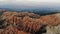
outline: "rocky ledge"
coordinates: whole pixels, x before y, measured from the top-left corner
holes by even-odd
[[[3,12],[3,13],[0,17],[0,34],[60,34],[60,13],[53,14],[49,15],[40,16],[40,15],[28,12]]]

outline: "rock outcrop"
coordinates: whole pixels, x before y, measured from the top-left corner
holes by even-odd
[[[60,34],[59,31],[60,31],[59,26],[60,25],[60,14],[57,13],[57,14],[52,14],[52,15],[45,15],[45,16],[41,16],[33,13],[29,13],[29,12],[4,12],[0,18],[0,22],[1,24],[0,24],[1,27],[0,28],[1,29],[0,32],[1,34],[42,34],[44,31],[46,34],[49,34],[50,33],[50,34]],[[54,30],[52,31],[52,30]],[[53,33],[52,33],[53,32]]]
[[[18,29],[20,31],[24,31],[30,33],[34,33],[39,30],[41,26],[39,25],[40,23],[38,19],[40,18],[40,15],[35,14],[33,13],[23,12],[17,13],[19,12],[4,12],[1,17],[1,20],[4,20],[4,24],[9,26],[6,26],[6,28],[11,25],[16,27],[16,29]],[[9,27],[9,29],[10,29],[10,28]],[[13,30],[13,29],[12,28],[12,30]],[[9,31],[9,30],[8,29],[8,31]]]
[[[43,23],[47,25],[46,28],[46,34],[60,34],[60,14],[58,13],[56,14],[49,15],[41,16],[40,18],[42,22]]]

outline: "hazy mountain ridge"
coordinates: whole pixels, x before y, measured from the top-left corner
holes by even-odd
[[[50,9],[16,9],[4,8],[0,8],[0,15],[2,11],[6,11],[9,12],[7,11],[14,12],[30,12],[41,15],[45,15],[49,14],[60,13],[60,10],[56,10]]]

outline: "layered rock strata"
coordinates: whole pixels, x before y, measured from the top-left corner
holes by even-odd
[[[4,12],[0,18],[0,24],[1,22],[0,26],[0,30],[1,28],[0,33],[3,34],[42,34],[44,32],[47,34],[60,34],[59,32],[60,30],[60,25],[59,27],[60,23],[60,14],[59,13],[50,15],[41,16],[33,13],[25,12]]]

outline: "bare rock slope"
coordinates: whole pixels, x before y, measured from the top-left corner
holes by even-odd
[[[60,14],[59,13],[50,15],[41,16],[33,13],[25,12],[4,12],[0,18],[0,24],[1,22],[0,26],[0,30],[1,28],[0,33],[3,34],[44,34],[42,33],[51,34],[60,34],[59,30],[60,32],[60,25],[59,27],[60,23]]]

